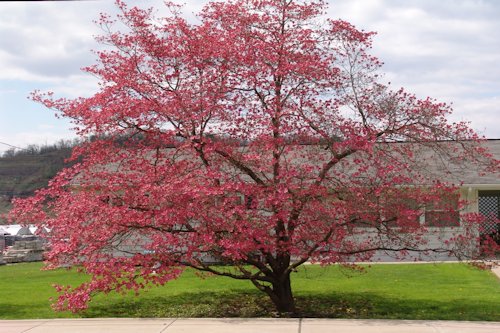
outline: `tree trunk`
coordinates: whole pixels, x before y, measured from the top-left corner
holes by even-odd
[[[292,314],[296,314],[295,303],[292,292],[291,285],[290,272],[285,277],[281,279],[277,279],[272,285],[272,289],[268,293],[278,312],[282,314],[285,313]]]

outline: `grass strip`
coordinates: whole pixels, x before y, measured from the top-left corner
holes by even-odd
[[[337,266],[322,267],[314,265],[303,266],[291,277],[298,308],[302,317],[380,319],[476,320],[500,321],[500,280],[491,273],[465,264],[376,264],[361,272],[353,271]],[[276,317],[271,303],[264,294],[260,293],[247,281],[241,281],[215,276],[200,278],[194,271],[188,270],[177,280],[169,282],[165,286],[148,289],[137,297],[132,293],[125,295],[111,293],[95,297],[87,311],[75,315],[68,312],[54,312],[50,306],[50,297],[56,297],[53,283],[76,286],[88,277],[71,270],[61,269],[53,271],[41,271],[42,263],[31,263],[0,266],[0,319],[11,319],[106,317]]]

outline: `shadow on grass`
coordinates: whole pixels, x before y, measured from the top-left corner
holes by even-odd
[[[224,292],[208,292],[182,293],[174,296],[160,297],[142,297],[135,300],[121,301],[117,300],[107,301],[103,304],[93,304],[89,308],[83,315],[86,317],[267,317],[271,316],[272,303],[266,299],[266,295],[262,295],[258,292],[249,292],[233,291],[229,290]]]
[[[483,302],[472,303],[465,300],[456,300],[452,302],[439,302],[422,300],[393,298],[371,293],[350,293],[333,292],[329,293],[304,295],[296,297],[296,303],[299,317],[366,319],[370,318],[387,319],[473,320],[500,321],[499,305]],[[233,317],[274,317],[278,316],[267,296],[258,292],[245,292],[230,290],[223,293],[211,292],[185,293],[163,298],[159,297],[144,298],[123,302],[116,300],[102,304],[94,304],[82,315],[86,317]]]
[[[73,317],[78,317],[78,315],[72,315],[68,312],[54,312],[50,307],[42,308],[37,303],[31,304],[10,304],[0,301],[0,320],[21,319],[29,319],[52,318],[67,318],[68,316]],[[4,332],[0,328],[0,332]]]
[[[371,319],[394,319],[433,320],[471,320],[496,321],[500,320],[499,304],[483,302],[474,303],[464,299],[457,299],[452,302],[439,302],[422,299],[406,299],[381,295],[373,293],[328,293],[330,294],[310,295],[296,298],[301,317],[328,318]]]
[[[25,309],[25,308],[18,305],[5,304],[0,301],[0,318],[3,319],[20,318],[24,318],[24,316],[29,309]]]

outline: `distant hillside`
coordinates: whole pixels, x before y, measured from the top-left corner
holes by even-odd
[[[17,197],[26,197],[32,195],[35,190],[47,186],[49,180],[55,176],[64,166],[68,166],[64,162],[71,154],[74,143],[62,141],[54,145],[44,146],[30,146],[26,149],[22,150],[10,150],[4,153],[0,158],[0,223],[5,222],[1,217],[1,214],[6,213],[10,208],[11,199]]]

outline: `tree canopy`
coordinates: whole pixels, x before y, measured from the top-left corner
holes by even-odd
[[[276,0],[235,0],[209,3],[199,14],[199,23],[190,23],[182,17],[180,7],[167,1],[169,16],[157,18],[152,9],[131,8],[117,0],[121,13],[116,19],[102,13],[99,23],[106,33],[97,40],[108,47],[98,53],[98,63],[85,69],[102,80],[99,91],[89,98],[53,99],[52,94],[34,93],[33,98],[74,121],[80,135],[100,138],[74,149],[74,157],[82,160],[62,172],[33,198],[18,201],[12,216],[19,221],[38,221],[51,230],[50,265],[82,265],[94,278],[77,288],[61,287],[58,308],[84,309],[93,292],[144,288],[145,283],[162,284],[179,276],[184,267],[250,281],[269,296],[280,313],[296,311],[290,281],[292,272],[305,262],[340,263],[369,259],[378,250],[403,255],[409,251],[458,253],[476,240],[474,216],[461,216],[463,233],[435,245],[425,241],[432,228],[420,220],[423,208],[439,201],[441,212],[455,213],[463,203],[456,197],[456,186],[430,170],[428,161],[467,161],[478,168],[498,167],[480,144],[478,136],[464,123],[449,123],[446,118],[452,108],[430,98],[420,99],[401,88],[394,90],[382,82],[381,62],[369,53],[374,32],[360,31],[346,21],[325,19],[326,1]],[[124,138],[119,144],[112,137]]]

